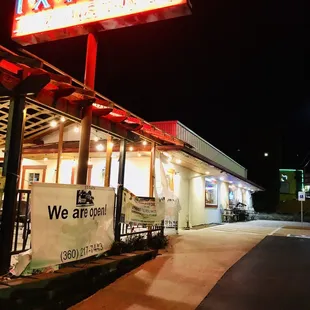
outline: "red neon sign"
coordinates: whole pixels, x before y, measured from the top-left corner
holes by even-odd
[[[16,0],[16,6],[14,18],[12,38],[17,41],[25,45],[30,44],[83,34],[88,32],[80,29],[69,29],[76,26],[85,30],[83,26],[91,24],[97,26],[95,30],[98,30],[98,24],[102,26],[103,30],[112,29],[174,17],[190,14],[189,8],[187,4],[187,0]],[[144,15],[141,20],[141,13],[152,13]],[[131,16],[131,21],[124,18]],[[162,12],[166,9],[170,9],[168,11]],[[118,19],[123,17],[123,21]],[[29,36],[34,36],[30,39],[29,40]],[[171,15],[166,13],[170,11]]]

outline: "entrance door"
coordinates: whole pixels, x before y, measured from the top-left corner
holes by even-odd
[[[23,166],[22,169],[22,189],[26,190],[31,189],[31,184],[34,182],[45,182],[46,168],[48,166],[43,165],[41,166]]]

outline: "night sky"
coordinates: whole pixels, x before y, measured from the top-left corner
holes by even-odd
[[[275,180],[278,168],[299,168],[309,150],[310,116],[309,46],[310,34],[305,13],[310,8],[304,1],[237,1],[227,0],[219,1],[193,0],[193,16],[100,33],[96,88],[100,92],[134,113],[149,121],[168,120],[179,120],[211,143],[248,168],[250,178],[269,189],[277,186]],[[77,78],[83,81],[86,36],[28,47],[28,49]],[[10,46],[11,12],[14,7],[13,0],[2,0],[0,14],[1,32],[0,36],[2,44]],[[270,157],[264,158],[264,152],[268,152]]]

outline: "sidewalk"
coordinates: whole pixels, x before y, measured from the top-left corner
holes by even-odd
[[[285,222],[265,221],[254,221],[254,222],[227,224],[198,230],[180,231],[180,236],[170,236],[171,243],[169,249],[165,251],[158,257],[126,275],[81,303],[70,308],[72,310],[95,310],[99,309],[116,310],[149,310],[153,309],[164,310],[170,309],[181,310],[195,309],[227,270],[267,235],[280,230],[281,227],[289,225]]]

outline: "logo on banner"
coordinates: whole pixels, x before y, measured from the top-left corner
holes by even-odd
[[[76,207],[94,206],[94,196],[93,198],[92,193],[89,189],[89,191],[83,190],[77,190],[76,199]]]

